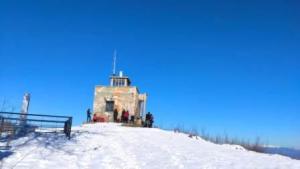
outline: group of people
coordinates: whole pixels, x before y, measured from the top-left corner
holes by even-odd
[[[124,109],[122,110],[121,119],[118,118],[118,114],[119,114],[117,109],[114,109],[114,113],[113,116],[114,122],[118,122],[127,123],[129,122],[129,111]]]
[[[146,114],[145,120],[144,127],[152,128],[154,122],[154,118],[152,114],[149,112]]]
[[[113,118],[114,122],[119,122],[126,123],[131,122],[133,123],[135,119],[135,117],[133,116],[129,116],[129,111],[124,109],[122,110],[121,119],[118,118],[119,113],[117,109],[114,109],[113,114]],[[154,119],[153,114],[152,114],[149,112],[146,114],[145,121],[143,124],[144,127],[152,128],[154,121]],[[87,111],[87,123],[93,122],[92,121],[91,116],[92,114],[89,108]]]

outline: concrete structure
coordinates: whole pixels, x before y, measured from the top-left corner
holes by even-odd
[[[104,119],[104,121],[109,121],[109,122],[113,121],[113,112],[116,108],[118,112],[118,119],[121,119],[122,110],[129,110],[129,116],[134,116],[136,120],[141,118],[145,113],[146,109],[147,94],[140,94],[138,88],[135,86],[131,86],[131,82],[128,76],[123,76],[123,71],[118,75],[112,75],[110,78],[110,86],[95,86],[94,101],[93,109],[94,111],[94,117]]]
[[[27,116],[29,107],[30,99],[30,95],[29,93],[25,93],[23,97],[22,107],[21,108],[20,123],[25,124],[26,124]]]

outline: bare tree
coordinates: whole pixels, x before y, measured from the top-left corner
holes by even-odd
[[[0,104],[0,111],[2,112],[9,111],[14,112],[16,110],[16,106],[10,103],[9,102],[7,99],[3,99]]]
[[[6,111],[7,104],[7,100],[5,99],[4,98],[1,104],[0,111]]]
[[[229,144],[229,138],[227,133],[225,131],[224,134],[224,142],[225,144]]]
[[[264,150],[261,142],[260,137],[257,137],[253,146],[252,145],[252,150],[258,152],[264,152]]]

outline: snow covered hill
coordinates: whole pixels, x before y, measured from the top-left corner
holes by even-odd
[[[158,129],[137,128],[123,127],[116,124],[90,124],[74,128],[72,140],[66,139],[64,135],[44,133],[30,135],[12,142],[12,154],[2,160],[2,168],[7,169],[95,169],[106,168],[113,169],[122,168],[131,169],[140,168],[163,169],[167,168],[174,169],[178,168],[199,169],[261,169],[300,169],[300,161],[291,159],[283,156],[263,154],[247,151],[238,146],[224,145],[218,145],[201,140],[203,139],[189,138],[187,135]]]

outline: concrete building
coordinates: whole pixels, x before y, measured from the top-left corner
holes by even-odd
[[[93,109],[94,113],[93,117],[97,119],[102,119],[99,121],[108,122],[113,122],[113,112],[116,108],[118,112],[118,119],[121,119],[121,114],[123,110],[129,110],[129,117],[134,116],[135,120],[140,119],[144,115],[146,111],[146,107],[147,95],[145,94],[141,94],[136,86],[131,86],[131,82],[128,76],[124,76],[122,72],[118,75],[113,74],[110,78],[110,86],[96,86],[94,94],[94,102]]]

